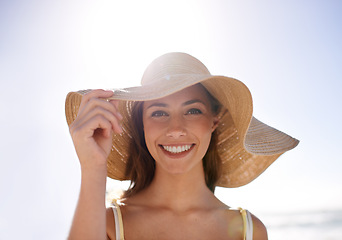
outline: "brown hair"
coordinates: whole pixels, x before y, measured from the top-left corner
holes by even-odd
[[[149,152],[146,145],[143,127],[143,102],[134,102],[132,107],[129,125],[130,126],[131,138],[129,146],[129,152],[130,154],[127,161],[125,174],[131,181],[130,187],[125,192],[123,196],[125,198],[133,195],[148,187],[154,178],[155,168],[155,161]],[[206,186],[213,192],[215,191],[216,184],[221,175],[221,167],[222,163],[217,151],[217,143],[218,139],[216,129],[212,134],[211,140],[207,151],[203,159],[203,167],[205,175]],[[218,116],[222,106],[204,87],[211,105],[211,110],[215,116]]]

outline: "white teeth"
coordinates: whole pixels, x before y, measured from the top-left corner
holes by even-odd
[[[167,151],[173,153],[179,153],[189,150],[191,147],[191,145],[176,146],[164,146],[163,144],[163,148]]]

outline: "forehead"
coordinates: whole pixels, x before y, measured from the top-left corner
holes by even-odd
[[[207,92],[203,86],[199,84],[198,84],[191,86],[177,92],[168,96],[159,99],[148,101],[146,101],[144,105],[147,106],[151,105],[155,103],[163,103],[167,104],[168,103],[182,103],[186,102],[190,100],[198,100],[206,105],[209,105],[209,100]]]

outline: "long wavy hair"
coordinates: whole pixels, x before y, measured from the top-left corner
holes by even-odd
[[[143,127],[143,102],[134,102],[132,108],[130,121],[129,125],[131,129],[131,138],[129,146],[129,157],[127,161],[125,174],[131,181],[129,188],[123,193],[123,199],[134,195],[150,185],[154,177],[156,165],[155,166],[155,161],[151,155],[146,145]],[[213,192],[215,191],[216,184],[221,175],[221,168],[222,162],[217,152],[217,144],[218,138],[216,130],[212,134],[211,140],[207,151],[202,161],[205,175],[205,181],[208,188]],[[206,92],[211,106],[211,110],[214,116],[217,116],[221,110],[222,106],[216,98],[215,98],[200,84]]]

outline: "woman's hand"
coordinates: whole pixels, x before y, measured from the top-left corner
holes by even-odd
[[[99,168],[103,170],[106,166],[106,160],[112,148],[112,137],[113,133],[121,133],[122,131],[120,124],[122,117],[117,109],[118,105],[118,101],[113,100],[107,101],[106,98],[113,96],[113,91],[95,90],[84,95],[81,101],[78,114],[74,122],[69,127],[70,132],[82,169],[95,169]]]
[[[113,133],[121,133],[122,131],[120,124],[122,117],[118,111],[118,101],[107,101],[106,99],[113,95],[113,91],[95,90],[83,96],[76,119],[69,127],[70,132],[81,166],[82,173],[80,194],[71,229],[70,228],[69,239],[106,239],[106,218],[105,199],[107,166],[106,161],[112,147],[112,137]]]

